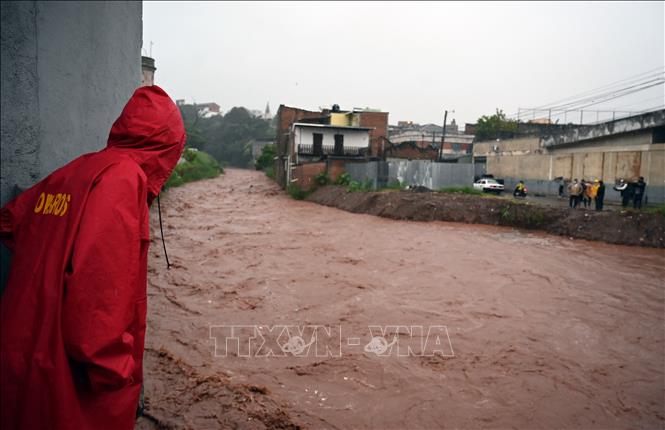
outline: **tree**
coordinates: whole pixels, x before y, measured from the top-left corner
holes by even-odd
[[[209,153],[220,163],[249,169],[252,165],[251,140],[271,140],[275,134],[275,126],[269,121],[262,118],[253,116],[245,107],[234,107],[224,116],[203,117],[199,114],[195,105],[179,105],[187,135],[187,145]]]
[[[206,150],[220,162],[225,162],[233,166],[246,168],[252,166],[251,141],[256,140],[272,139],[275,133],[274,128],[270,127],[270,122],[262,118],[253,116],[248,110],[242,107],[234,107],[222,117],[214,117],[201,123],[201,129],[207,140]]]
[[[268,144],[263,147],[261,153],[257,158],[255,162],[255,170],[266,170],[274,165],[274,159],[276,155],[276,146],[273,144]]]
[[[500,109],[496,109],[496,113],[491,116],[484,115],[477,120],[475,136],[477,141],[484,140],[510,138],[514,136],[518,129],[517,122],[513,120],[507,120],[504,112]]]
[[[201,119],[195,106],[191,105],[180,105],[179,108],[185,128],[186,136],[186,145],[189,147],[201,150],[205,150],[206,142],[206,138],[198,126],[200,118]]]

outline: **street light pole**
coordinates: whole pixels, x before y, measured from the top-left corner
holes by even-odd
[[[444,147],[446,129],[447,117],[448,112],[449,111],[445,110],[444,117],[443,128],[441,141],[441,145],[439,153],[439,161],[442,161],[443,157],[443,145]]]

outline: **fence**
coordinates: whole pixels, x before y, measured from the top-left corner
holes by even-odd
[[[474,177],[474,165],[469,163],[460,164],[454,163],[440,163],[427,160],[390,160],[353,164],[346,164],[346,170],[352,179],[361,182],[371,180],[376,189],[397,181],[410,186],[423,186],[434,190],[446,187],[472,186]]]

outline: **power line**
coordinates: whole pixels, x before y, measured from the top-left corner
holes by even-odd
[[[637,81],[657,76],[665,73],[665,67],[660,67],[639,74],[634,76],[610,83],[594,89],[585,91],[556,101],[545,104],[546,105],[535,107],[538,109],[546,108],[546,107],[571,100],[578,99],[581,97],[587,97],[600,91],[605,91],[612,86],[625,85],[630,81]]]
[[[598,94],[559,105],[546,105],[542,108],[525,109],[526,112],[547,111],[563,110],[568,111],[580,110],[590,106],[605,103],[612,100],[623,97],[661,85],[665,84],[665,78],[657,78],[643,81],[626,87],[615,89]],[[519,118],[522,112],[522,108],[517,114]],[[514,114],[508,117],[514,117]]]
[[[637,88],[629,87],[619,91],[621,94],[614,93],[605,97],[603,97],[599,100],[590,100],[589,103],[585,104],[581,106],[575,106],[580,109],[602,103],[619,98],[624,97],[631,94],[637,93],[656,86],[663,85],[665,81],[661,79],[651,83],[648,85]],[[634,88],[631,90],[629,89]]]
[[[594,101],[600,98],[612,97],[618,93],[626,91],[634,88],[638,88],[644,86],[650,86],[655,83],[658,84],[665,82],[665,78],[649,78],[649,79],[620,88],[616,88],[611,90],[600,93],[596,93],[590,96],[578,99],[562,104],[557,104],[545,105],[535,109],[556,109],[567,108],[572,109],[574,106]]]
[[[626,105],[619,106],[613,110],[621,109],[632,106],[637,105],[655,100],[665,100],[665,95],[659,95],[659,96],[641,100],[641,101],[633,103]]]
[[[611,96],[616,93],[652,83],[662,80],[665,82],[665,68],[659,67],[660,68],[650,70],[606,85],[555,101],[532,109],[536,110],[540,109],[545,110],[563,107],[573,107],[577,105],[591,102],[598,98],[606,98]],[[521,115],[521,108],[519,112],[506,116],[510,118]]]
[[[657,78],[640,82],[626,87],[615,89],[574,101],[567,103],[555,106],[551,106],[551,108],[562,108],[586,103],[592,101],[594,101],[600,98],[613,97],[615,94],[629,90],[646,86],[645,89],[654,85],[651,84],[657,85],[661,84],[665,82],[665,78]]]

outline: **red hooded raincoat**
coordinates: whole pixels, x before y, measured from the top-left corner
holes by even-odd
[[[113,126],[105,150],[79,157],[24,192],[0,210],[0,238],[13,254],[8,284],[1,299],[1,424],[3,429],[133,429],[142,378],[142,363],[146,317],[147,252],[149,244],[149,205],[171,173],[183,150],[185,134],[179,110],[162,88],[154,86],[138,88]]]

